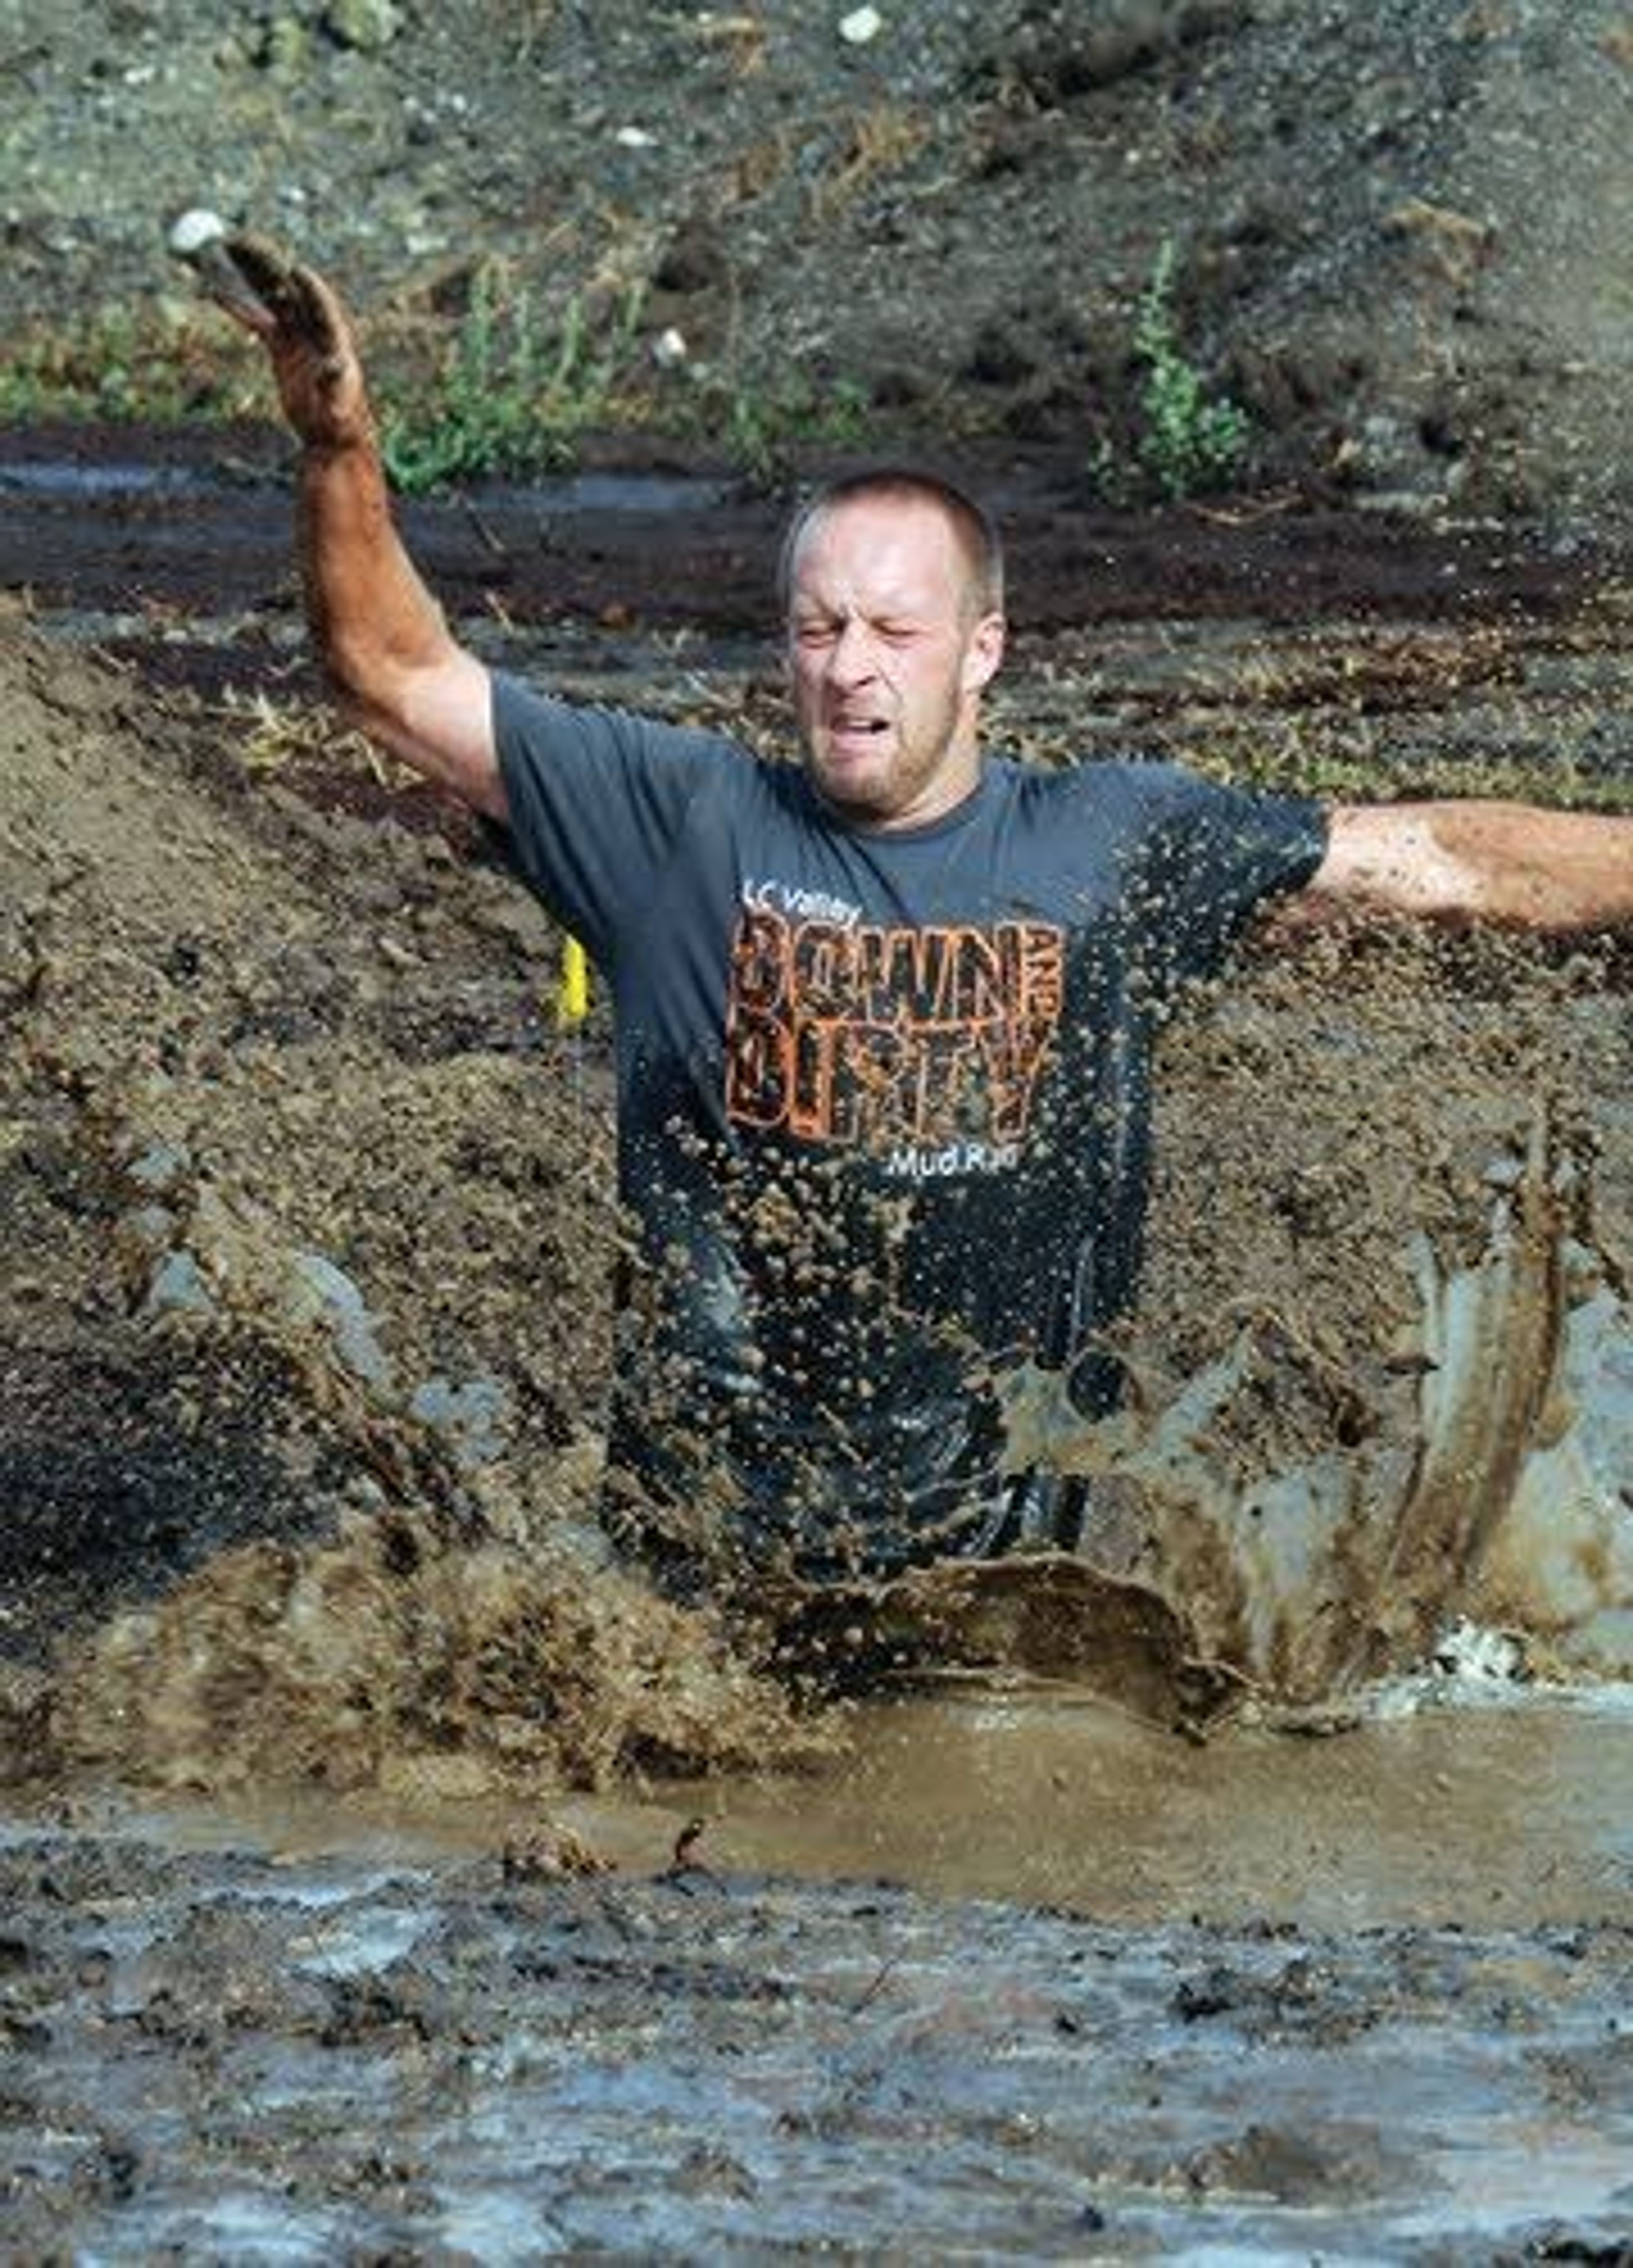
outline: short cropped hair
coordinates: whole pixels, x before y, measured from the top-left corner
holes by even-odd
[[[964,490],[939,475],[914,468],[886,467],[848,474],[825,483],[798,503],[784,534],[779,556],[776,587],[779,603],[785,613],[791,600],[795,566],[799,548],[814,526],[834,508],[863,498],[879,497],[927,503],[939,509],[949,524],[964,561],[977,615],[1003,612],[1004,591],[1004,566],[1001,535],[989,512]]]

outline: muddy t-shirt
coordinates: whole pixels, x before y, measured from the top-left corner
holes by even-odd
[[[850,827],[822,807],[800,768],[761,761],[725,738],[604,709],[563,705],[497,679],[494,712],[517,865],[551,911],[583,940],[612,988],[617,1035],[621,1191],[639,1228],[622,1313],[612,1462],[640,1481],[647,1548],[695,1557],[735,1549],[813,1577],[873,1570],[1060,1533],[1064,1492],[1048,1475],[1004,1473],[1003,1389],[1041,1369],[1090,1416],[1115,1398],[1115,1367],[1099,1341],[1131,1299],[1147,1194],[1151,1042],[1177,984],[1211,971],[1256,901],[1307,880],[1325,847],[1320,814],[1306,802],[1254,798],[1160,763],[1095,762],[1055,772],[991,759],[974,795],[929,825],[884,833]]]

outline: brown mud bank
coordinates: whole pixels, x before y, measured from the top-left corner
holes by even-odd
[[[1633,498],[1624,442],[1633,312],[1618,284],[1633,215],[1633,77],[1624,0],[1552,5],[1342,0],[960,0],[862,17],[865,40],[840,35],[847,14],[781,4],[668,11],[614,0],[587,9],[502,0],[428,9],[292,0],[272,13],[194,0],[183,34],[166,10],[88,0],[11,0],[0,67],[9,94],[1,316],[25,399],[49,401],[64,383],[103,399],[242,397],[249,381],[178,290],[161,232],[183,207],[208,204],[282,238],[330,274],[369,321],[370,367],[425,375],[467,326],[486,281],[556,374],[542,407],[571,431],[598,392],[659,423],[773,447],[788,433],[981,431],[1070,443],[1105,488],[1188,469],[1153,443],[1136,328],[1160,259],[1173,254],[1174,343],[1206,390],[1245,412],[1251,476],[1435,510],[1627,518]]]

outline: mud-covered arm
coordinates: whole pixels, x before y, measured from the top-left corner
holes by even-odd
[[[1633,818],[1556,811],[1519,803],[1446,800],[1392,806],[1343,806],[1331,811],[1327,853],[1303,895],[1311,910],[1346,909],[1453,920],[1477,919],[1537,932],[1599,932],[1633,924]]]
[[[493,819],[507,818],[506,799],[496,751],[488,671],[450,633],[440,608],[419,577],[395,527],[371,406],[349,322],[335,292],[310,269],[290,262],[261,238],[228,237],[205,281],[224,309],[263,340],[284,411],[302,448],[298,481],[298,539],[306,606],[315,643],[335,697],[349,717],[382,745]]]

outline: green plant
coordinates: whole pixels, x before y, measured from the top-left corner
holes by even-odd
[[[246,343],[222,335],[224,327],[194,308],[137,312],[111,306],[59,328],[35,324],[13,339],[0,359],[0,421],[18,423],[50,418],[87,418],[173,423],[195,417],[246,415],[256,400],[260,358]]]
[[[454,480],[549,469],[570,461],[578,435],[607,412],[616,387],[630,364],[641,302],[638,289],[626,294],[610,322],[597,332],[576,294],[552,326],[545,328],[526,293],[509,291],[500,266],[489,261],[474,276],[469,306],[432,381],[423,390],[386,411],[382,423],[382,450],[388,472],[399,490],[417,494]]]
[[[751,481],[764,487],[776,486],[788,475],[790,451],[803,440],[849,446],[865,438],[869,400],[864,388],[854,381],[841,379],[821,384],[805,378],[794,378],[769,389],[741,382],[732,390],[725,402],[724,431],[732,454]]]
[[[1145,368],[1138,401],[1141,429],[1137,447],[1142,466],[1165,496],[1175,499],[1223,485],[1237,468],[1247,444],[1247,419],[1239,407],[1225,396],[1210,397],[1202,376],[1178,343],[1172,303],[1175,258],[1173,239],[1163,240],[1137,311],[1134,336],[1134,351]]]
[[[1129,468],[1108,434],[1100,433],[1088,449],[1086,469],[1094,493],[1107,504],[1121,508],[1133,503],[1136,482],[1130,477]]]

